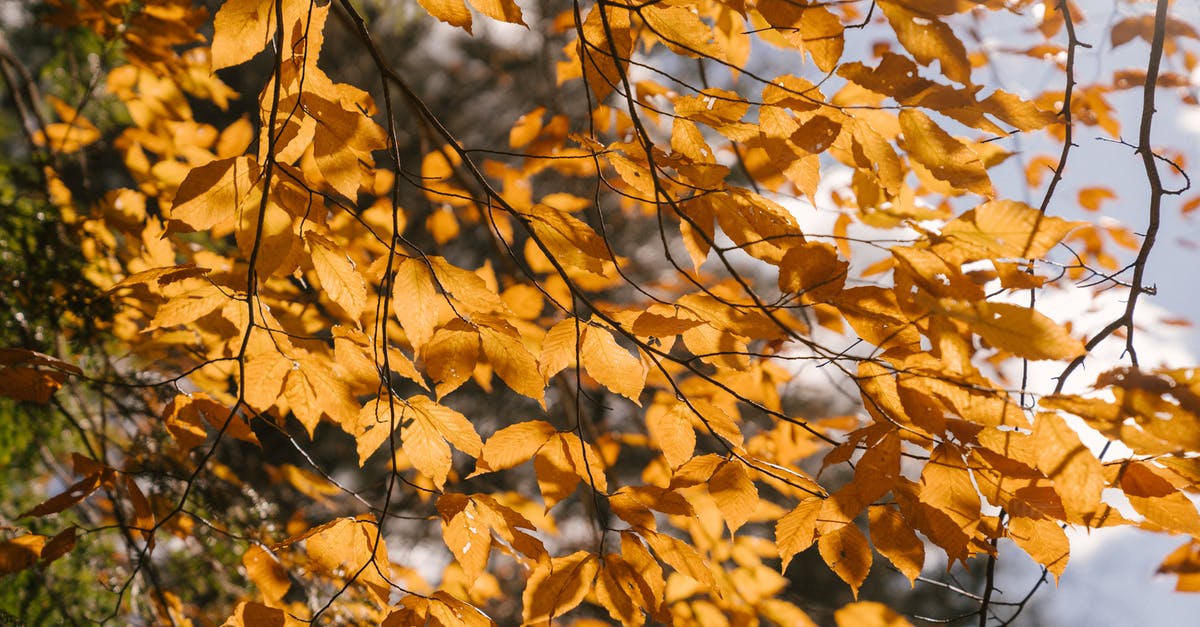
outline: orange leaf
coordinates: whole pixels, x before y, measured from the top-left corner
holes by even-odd
[[[486,442],[479,457],[477,473],[503,470],[517,466],[531,459],[537,452],[556,432],[553,426],[543,421],[533,420],[516,423],[504,428],[493,434]]]
[[[520,7],[512,0],[470,0],[472,6],[482,13],[494,19],[509,23],[525,26],[526,25],[522,18],[522,12]],[[467,28],[468,32],[471,30]]]
[[[971,65],[964,46],[954,34],[952,29],[933,14],[903,6],[898,2],[880,1],[880,7],[892,26],[902,46],[912,54],[915,59],[923,65],[928,66],[935,60],[939,61],[940,69],[945,76],[961,84],[970,84]]]
[[[911,627],[911,623],[895,611],[882,603],[871,601],[859,601],[842,607],[835,612],[834,617],[838,627]]]
[[[588,374],[613,392],[626,397],[640,405],[639,399],[646,377],[646,369],[642,362],[618,344],[610,331],[604,327],[589,324],[584,330],[581,351],[581,362]]]
[[[39,558],[47,537],[35,534],[25,534],[10,540],[0,541],[0,576],[6,575],[24,570],[34,565]]]
[[[986,197],[994,196],[994,190],[984,166],[975,150],[949,134],[923,113],[915,109],[903,109],[899,115],[900,126],[904,136],[904,146],[913,160],[926,168],[933,177],[949,186],[945,191],[949,193],[959,193],[967,191]]]
[[[645,420],[650,435],[672,468],[678,467],[691,458],[696,444],[696,436],[690,415],[692,411],[681,403],[667,409],[657,403],[647,410]]]
[[[102,475],[98,473],[88,475],[59,494],[47,500],[35,507],[20,514],[17,518],[34,517],[40,517],[60,512],[73,505],[82,501],[99,488],[102,482]]]
[[[263,50],[271,41],[274,35],[276,26],[273,13],[273,3],[256,0],[228,0],[223,4],[214,17],[213,27],[214,31],[211,50],[212,67],[214,71],[246,62]]]
[[[470,33],[472,32],[472,15],[463,0],[418,0],[419,4],[434,17],[453,26],[460,27]]]
[[[276,555],[270,549],[257,545],[250,545],[242,556],[242,563],[246,571],[246,575],[254,584],[267,600],[273,603],[279,603],[286,594],[291,585],[287,570],[283,566]]]
[[[1066,329],[1036,310],[1008,303],[978,301],[973,306],[953,304],[949,312],[951,316],[968,324],[971,329],[991,345],[1009,352],[1018,357],[1034,360],[1069,360],[1084,354],[1086,350],[1081,340],[1072,337]]]
[[[693,547],[682,541],[668,535],[643,530],[640,534],[662,561],[671,566],[675,571],[692,579],[710,588],[716,588],[716,581],[708,563]]]
[[[1069,557],[1069,540],[1058,522],[1045,518],[1032,518],[1021,516],[1013,516],[1008,523],[1007,536],[1033,558],[1035,562],[1043,566],[1054,575],[1057,583],[1066,567]]]
[[[707,488],[721,512],[732,534],[736,532],[755,512],[759,504],[757,488],[747,474],[745,467],[740,461],[730,461],[722,464],[710,478]]]
[[[424,261],[414,258],[407,258],[402,261],[397,269],[393,280],[392,307],[412,346],[419,354],[432,337],[439,317],[438,303],[441,297],[436,290],[433,277]]]
[[[860,587],[865,580],[872,564],[872,553],[865,535],[852,523],[846,523],[831,533],[823,534],[818,541],[818,549],[826,564],[844,581],[850,586],[856,598]]]
[[[541,376],[536,358],[532,355],[518,336],[517,331],[506,324],[502,327],[491,326],[480,324],[478,328],[482,348],[494,370],[508,386],[517,392],[543,403],[546,381]]]
[[[1190,499],[1159,474],[1160,471],[1144,462],[1131,462],[1122,471],[1120,477],[1120,485],[1135,510],[1156,526],[1180,533],[1200,535],[1200,518],[1195,505]]]
[[[523,596],[523,619],[526,624],[547,624],[579,605],[591,589],[592,583],[597,567],[596,556],[584,551],[578,551],[568,556],[551,559],[535,567],[525,585]]]
[[[343,248],[312,230],[305,232],[304,237],[312,256],[311,258],[322,287],[330,299],[339,305],[353,321],[358,319],[367,303],[366,283]]]
[[[239,211],[257,207],[262,194],[259,187],[260,169],[253,157],[239,156],[231,158],[216,160],[192,169],[182,183],[175,195],[169,215],[172,221],[170,230],[181,231],[201,231],[209,229],[218,224],[235,218]]]
[[[869,524],[871,539],[876,550],[888,560],[915,585],[916,578],[920,575],[925,559],[925,545],[898,510],[889,505],[869,508]]]
[[[795,555],[811,546],[815,539],[817,519],[823,505],[823,499],[814,498],[802,502],[790,512],[779,519],[776,525],[776,542],[782,562],[782,569],[786,570],[789,563]]]

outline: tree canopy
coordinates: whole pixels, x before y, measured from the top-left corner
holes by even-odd
[[[0,236],[0,316],[0,458],[4,458],[0,611],[32,624],[94,621],[261,626],[317,623],[405,625],[799,625],[1012,624],[1040,589],[1071,575],[1068,530],[1131,526],[1181,537],[1159,571],[1177,576],[1179,591],[1200,592],[1200,371],[1161,363],[1142,338],[1140,310],[1156,291],[1147,274],[1165,217],[1196,209],[1185,151],[1155,133],[1163,108],[1196,105],[1199,34],[1172,2],[1115,1],[1099,42],[1079,38],[1087,7],[1060,0],[658,0],[654,1],[338,0],[45,0],[5,18],[0,56],[4,95]],[[1053,304],[1118,292],[1121,304],[1096,328],[1079,328]],[[996,562],[1021,551],[1044,569],[1024,590],[996,591]],[[1111,169],[1071,168],[1099,135],[1129,160]],[[1139,61],[1081,72],[1080,56],[1099,49]],[[1137,224],[1122,225],[1100,214],[1101,205],[1136,207]],[[1116,169],[1145,186],[1132,195],[1110,182]],[[838,582],[814,596],[804,586],[827,574]],[[1122,360],[1105,364],[1096,353],[1116,345]]]

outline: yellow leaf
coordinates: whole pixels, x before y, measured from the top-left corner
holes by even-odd
[[[580,481],[580,477],[574,464],[568,454],[564,440],[556,433],[546,440],[543,446],[539,447],[534,458],[534,467],[540,492],[547,510],[574,493]]]
[[[698,14],[683,6],[657,5],[648,5],[640,13],[647,25],[662,42],[676,54],[697,58],[707,57],[724,60],[725,56],[721,46],[713,40],[714,34],[713,28],[701,20]]]
[[[522,18],[522,11],[518,4],[512,0],[470,0],[472,6],[488,17],[505,22],[524,26],[526,25]]]
[[[1120,473],[1120,487],[1125,493],[1134,509],[1155,526],[1181,533],[1200,536],[1200,518],[1195,505],[1187,496],[1159,474],[1163,472],[1144,462],[1131,462]]]
[[[456,300],[460,312],[464,309],[472,314],[479,313],[500,314],[507,315],[511,314],[495,288],[491,286],[478,274],[451,264],[445,258],[437,256],[426,256],[439,285]]]
[[[612,267],[612,258],[606,242],[588,224],[564,211],[559,210],[544,204],[539,204],[534,207],[529,215],[530,225],[535,233],[550,252],[557,262],[595,274],[603,275],[606,269]],[[609,155],[610,161],[615,164],[620,163],[619,156]],[[653,198],[652,191],[648,197]]]
[[[244,553],[241,561],[246,571],[246,575],[254,584],[267,600],[273,603],[278,603],[285,596],[291,585],[287,571],[280,562],[277,556],[270,550],[259,545],[251,544]]]
[[[911,627],[911,623],[895,611],[883,603],[871,601],[859,601],[839,608],[834,615],[837,627]]]
[[[678,572],[711,589],[715,589],[716,582],[708,562],[690,545],[669,535],[653,532],[647,530],[639,533],[659,558]]]
[[[482,519],[504,543],[500,545],[510,547],[516,551],[507,551],[520,561],[524,558],[533,563],[541,563],[548,560],[548,556],[541,542],[524,531],[538,529],[533,523],[515,510],[499,503],[492,497],[485,494],[476,494],[471,497]],[[552,531],[553,525],[547,525],[542,528]]]
[[[245,366],[245,378],[242,382],[241,393],[247,404],[253,409],[264,412],[272,408],[278,399],[288,372],[295,366],[294,362],[273,351],[249,354]]]
[[[280,187],[275,187],[267,203],[253,205],[242,209],[237,217],[235,234],[239,249],[246,259],[254,258],[256,271],[259,276],[265,277],[270,275],[281,276],[291,274],[298,268],[300,260],[306,258],[303,241],[297,236],[294,216],[281,204]]]
[[[312,255],[312,260],[322,287],[331,300],[338,304],[352,320],[357,320],[365,307],[367,300],[366,283],[342,247],[313,231],[305,231],[304,238]]]
[[[805,242],[788,248],[781,261],[778,282],[781,292],[802,294],[817,302],[827,302],[835,298],[844,286],[848,270],[848,263],[839,259],[833,246],[823,242]]]
[[[477,458],[482,450],[482,441],[469,420],[459,412],[438,404],[428,397],[417,395],[406,400],[407,413],[402,417],[409,420],[402,429],[401,438],[403,450],[409,457],[416,469],[430,478],[439,489],[443,486],[451,468],[451,452],[447,440],[462,452]]]
[[[878,4],[891,25],[903,47],[910,52],[917,61],[926,66],[937,60],[944,75],[948,78],[962,84],[970,84],[971,65],[965,48],[948,25],[938,19],[936,15],[904,6],[898,3],[884,0]]]
[[[46,124],[44,131],[40,129],[34,133],[33,140],[37,145],[48,146],[53,152],[70,153],[76,152],[93,143],[101,138],[101,131],[75,109],[56,97],[48,96],[47,100],[54,109],[61,122]]]
[[[859,588],[865,580],[872,565],[872,553],[866,538],[854,523],[847,523],[832,532],[821,535],[818,541],[818,549],[823,560],[837,575],[851,587],[853,594],[857,598]]]
[[[159,308],[146,330],[170,327],[193,322],[215,311],[230,300],[230,296],[214,285],[207,283],[197,288],[170,299]]]
[[[517,335],[516,330],[506,326],[498,329],[481,323],[478,328],[482,349],[495,371],[514,391],[544,403],[545,381],[540,374],[537,361]]]
[[[361,104],[353,104],[349,110],[341,103],[318,97],[305,98],[307,110],[317,121],[312,144],[314,157],[322,175],[336,191],[352,201],[358,198],[359,189],[367,172],[362,166],[362,162],[370,163],[370,152],[386,147],[386,135],[382,128],[360,110]],[[370,100],[364,93],[361,98]]]
[[[1018,201],[995,200],[986,202],[944,225],[935,248],[947,260],[957,263],[993,258],[1039,258],[1045,256],[1069,232],[1081,223],[1044,215],[1036,209]]]
[[[583,337],[580,360],[587,374],[615,393],[626,397],[640,406],[639,398],[645,383],[646,371],[644,364],[617,343],[611,332],[606,328],[592,324],[585,327]]]
[[[924,542],[919,538],[900,512],[892,506],[879,506],[869,508],[869,525],[871,540],[876,550],[890,561],[915,587],[915,579],[920,575],[925,559]]]
[[[257,0],[227,0],[216,13],[213,24],[214,30],[211,51],[211,63],[214,71],[246,62],[263,50],[273,39],[276,27],[273,11],[274,3]]]
[[[786,40],[796,47],[809,53],[817,66],[823,72],[832,72],[835,68],[843,50],[844,44],[843,26],[840,19],[824,6],[815,4],[799,4],[784,2],[767,2],[759,4],[756,8],[769,23],[781,32]]]
[[[317,566],[319,572],[343,578],[357,574],[357,582],[365,585],[378,601],[387,601],[392,587],[382,573],[389,573],[390,567],[386,545],[378,536],[381,532],[375,523],[362,519],[339,518],[304,534],[306,552]]]
[[[591,589],[597,566],[596,556],[584,551],[578,551],[568,556],[551,559],[535,567],[525,585],[523,596],[523,624],[547,625],[581,603]]]
[[[782,570],[786,570],[792,558],[797,554],[811,546],[815,539],[817,519],[823,505],[823,499],[814,498],[802,502],[790,512],[779,519],[776,525],[776,542],[782,562]]]
[[[958,193],[968,191],[987,197],[994,196],[994,191],[984,165],[977,154],[972,148],[950,135],[923,113],[914,109],[903,109],[899,115],[899,123],[904,136],[903,144],[911,158],[926,168],[934,178],[948,185],[947,193]]]
[[[1036,310],[1012,304],[979,301],[972,305],[952,303],[948,313],[954,318],[966,323],[970,329],[991,345],[1006,351],[1018,357],[1034,360],[1069,360],[1084,354],[1086,350],[1081,340],[1071,336],[1066,329]]]
[[[553,426],[543,421],[533,420],[516,423],[506,427],[493,434],[484,445],[479,460],[479,472],[489,472],[512,468],[531,459],[537,452],[556,432]]]
[[[239,211],[257,206],[262,193],[259,187],[260,169],[253,157],[241,156],[235,158],[216,160],[191,170],[181,184],[174,198],[169,216],[172,220],[170,230],[204,231],[218,224],[235,218]]]
[[[322,415],[327,416],[339,425],[353,424],[357,419],[359,409],[356,401],[343,380],[336,374],[327,358],[313,354],[300,354],[289,371],[284,386],[284,394],[294,414],[308,430],[311,436]]]
[[[582,441],[574,432],[561,432],[555,435],[562,442],[565,453],[577,477],[595,490],[605,494],[608,490],[605,464],[598,450],[589,443]]]
[[[472,15],[463,0],[418,0],[419,4],[434,17],[453,26],[460,27],[470,33],[472,32]]]
[[[600,605],[606,609],[611,617],[626,627],[640,627],[643,623],[642,609],[656,606],[658,599],[650,597],[648,588],[638,572],[619,555],[605,554],[603,566],[599,570],[595,583],[594,592]]]
[[[627,70],[628,62],[632,55],[634,42],[630,32],[630,15],[628,10],[597,3],[589,11],[583,22],[574,52],[578,64],[582,65],[582,73],[597,102],[604,100],[621,81]]]
[[[1056,583],[1066,567],[1069,557],[1069,540],[1057,521],[1044,518],[1033,518],[1021,516],[1013,516],[1009,521],[1007,528],[1007,536],[1033,558],[1035,562],[1043,566],[1054,575]]]
[[[921,336],[916,327],[901,308],[895,291],[874,286],[862,286],[846,289],[840,293],[835,305],[858,336],[871,343],[882,348],[912,349],[920,346]]]
[[[486,567],[492,543],[491,530],[482,523],[480,513],[473,502],[465,495],[453,493],[445,493],[437,499],[437,508],[442,520],[442,539],[469,578],[473,579],[479,577]]]
[[[480,333],[460,318],[453,318],[445,325],[437,329],[429,342],[423,348],[423,357],[426,371],[436,383],[437,396],[439,400],[457,388],[470,378],[475,369],[480,348]]]
[[[866,441],[867,448],[856,467],[853,480],[841,488],[832,499],[846,520],[853,519],[865,508],[889,492],[894,486],[900,476],[900,467],[901,445],[899,433],[896,429],[888,429],[876,442]]]
[[[740,461],[729,461],[722,464],[711,477],[706,488],[716,503],[732,534],[736,532],[754,513],[759,505],[758,492],[753,482],[747,474],[745,467]]]
[[[402,448],[415,469],[430,479],[439,490],[444,486],[452,467],[452,456],[450,448],[436,428],[430,421],[406,415],[412,421],[402,429]]]
[[[672,468],[678,467],[691,458],[695,448],[696,436],[691,417],[691,411],[684,404],[680,403],[668,408],[655,404],[647,410],[645,421],[651,438],[657,445]]]
[[[439,316],[439,301],[441,297],[435,288],[433,277],[424,261],[414,258],[405,258],[396,269],[392,291],[392,307],[412,346],[417,353],[421,353],[425,345],[432,339]]]
[[[714,214],[712,204],[702,196],[678,205],[681,237],[694,267],[698,270],[706,260],[715,237]]]
[[[549,329],[541,343],[541,354],[538,358],[538,367],[542,377],[547,381],[569,366],[575,364],[575,356],[577,348],[576,333],[583,333],[583,323],[577,321],[573,318],[568,318],[558,322]]]
[[[535,139],[542,128],[544,115],[546,110],[545,107],[538,107],[519,118],[510,131],[509,136],[509,145],[513,148],[521,148],[527,145]]]
[[[924,510],[927,525],[922,529],[935,544],[944,549],[951,560],[965,560],[969,542],[981,520],[981,501],[959,448],[951,443],[942,443],[934,449],[921,474],[919,500],[930,508]]]

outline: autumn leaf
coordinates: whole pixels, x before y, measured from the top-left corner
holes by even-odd
[[[362,277],[356,270],[353,261],[330,240],[312,231],[307,231],[304,238],[312,254],[313,263],[323,288],[330,298],[341,307],[351,319],[358,319],[367,303],[366,285]]]
[[[795,555],[811,546],[816,541],[816,531],[817,519],[822,507],[822,499],[810,499],[803,502],[777,522],[775,534],[780,555],[783,561],[781,569],[786,570],[787,566]]]
[[[906,576],[914,587],[925,562],[925,545],[899,511],[889,506],[870,507],[869,514],[869,523],[871,540],[875,550],[885,557]]]
[[[1084,345],[1080,340],[1071,336],[1066,330],[1038,311],[1012,304],[980,301],[973,306],[953,304],[949,310],[951,316],[964,322],[984,340],[993,346],[1008,351],[1017,356],[1033,360],[1045,360],[1050,359],[1065,360],[1077,357],[1085,353]]]
[[[870,547],[864,534],[853,524],[844,524],[833,532],[822,534],[817,543],[821,557],[838,576],[850,586],[856,598],[860,588],[870,570],[873,560]]]
[[[597,568],[596,557],[587,552],[578,551],[568,556],[551,559],[537,567],[530,576],[523,595],[524,606],[523,615],[524,621],[529,624],[547,624],[554,619],[563,615],[581,603],[589,591],[593,577]]]
[[[913,109],[904,109],[899,116],[900,127],[904,135],[904,145],[915,162],[926,169],[935,180],[946,184],[946,190],[953,193],[964,190],[989,198],[994,197],[994,190],[984,165],[979,156],[971,147],[950,135],[925,114]]]
[[[515,423],[494,433],[483,446],[479,459],[479,472],[496,471],[512,468],[531,459],[537,452],[557,431],[546,422],[534,420]]]
[[[742,463],[736,461],[725,463],[714,472],[708,483],[708,491],[721,511],[731,533],[735,533],[753,514],[758,503],[758,491]]]
[[[179,187],[170,210],[171,228],[178,230],[201,231],[209,229],[218,224],[234,218],[239,210],[244,210],[257,204],[262,193],[259,186],[260,169],[254,158],[246,156],[215,160],[191,170]]]
[[[639,397],[643,388],[646,374],[645,367],[642,362],[617,343],[612,333],[604,327],[596,325],[588,325],[584,331],[580,351],[580,361],[587,373],[610,390],[627,398],[640,405]]]

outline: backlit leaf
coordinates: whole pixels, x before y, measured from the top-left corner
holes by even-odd
[[[994,190],[983,163],[975,150],[950,135],[925,114],[913,109],[904,109],[899,116],[900,127],[904,135],[904,146],[913,160],[926,168],[934,178],[947,184],[951,193],[961,193],[957,190],[965,190],[989,198],[994,195]]]
[[[235,217],[240,209],[256,206],[262,196],[259,186],[260,168],[252,157],[241,156],[225,159],[220,159],[192,169],[179,187],[169,214],[174,230],[203,231]]]
[[[588,325],[583,335],[581,350],[581,362],[588,375],[595,379],[612,391],[626,397],[640,405],[639,397],[644,386],[646,371],[642,362],[617,343],[613,335],[607,328],[594,325]]]
[[[821,535],[818,541],[818,549],[823,560],[839,577],[849,585],[856,598],[860,588],[870,570],[873,560],[871,550],[865,535],[852,522],[841,526],[833,532]]]
[[[593,577],[597,569],[596,556],[584,551],[578,551],[568,556],[551,559],[537,566],[528,579],[523,595],[523,618],[526,624],[547,624],[551,621],[562,616],[581,603],[591,588]]]
[[[312,260],[323,289],[334,302],[341,306],[352,320],[359,317],[366,305],[367,298],[366,285],[362,276],[357,272],[352,261],[340,247],[330,240],[310,230],[305,233],[304,238],[312,254]]]

